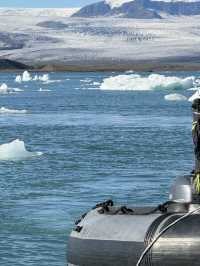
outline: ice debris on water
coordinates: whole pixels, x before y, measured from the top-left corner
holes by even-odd
[[[23,109],[23,110],[10,109],[3,107],[1,107],[0,110],[0,114],[23,114],[27,113],[27,110]]]

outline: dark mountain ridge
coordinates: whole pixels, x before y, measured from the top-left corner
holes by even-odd
[[[103,17],[110,16],[114,16],[127,18],[148,19],[156,18],[158,19],[162,18],[162,12],[171,15],[184,15],[189,16],[196,15],[200,15],[200,1],[191,2],[181,1],[173,1],[169,2],[165,1],[161,1],[139,0],[127,2],[118,7],[113,8],[105,1],[98,2],[84,7],[71,16],[76,17],[94,17],[105,16]]]

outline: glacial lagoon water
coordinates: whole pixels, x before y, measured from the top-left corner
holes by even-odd
[[[84,212],[88,210],[97,203],[111,198],[117,203],[125,205],[155,205],[168,199],[168,190],[171,183],[177,175],[187,174],[193,167],[193,149],[191,135],[191,103],[183,100],[166,101],[164,97],[168,94],[180,93],[188,98],[194,93],[188,89],[192,85],[184,83],[180,86],[180,80],[172,86],[153,87],[146,91],[125,90],[121,91],[118,83],[118,90],[106,90],[100,90],[103,79],[125,73],[69,73],[49,73],[49,81],[36,80],[18,83],[14,81],[17,73],[0,73],[0,83],[5,83],[10,88],[19,88],[0,95],[0,116],[0,145],[9,144],[5,146],[0,146],[1,155],[0,162],[0,265],[7,266],[61,266],[66,265],[67,238],[75,220]],[[166,76],[175,76],[182,79],[192,76],[199,77],[200,73],[165,73]],[[25,152],[21,141],[24,142],[28,151],[40,153],[36,156],[19,157],[21,153]],[[15,152],[14,158],[7,156],[8,148]],[[15,142],[11,147],[9,143],[17,139],[21,140]],[[144,78],[150,74],[143,73]],[[9,112],[5,110],[19,110]]]

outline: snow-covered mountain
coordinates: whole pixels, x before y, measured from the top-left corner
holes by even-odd
[[[71,16],[78,17],[86,17],[109,16],[113,16],[129,18],[151,19],[152,18],[162,18],[163,14],[176,15],[188,15],[186,16],[195,15],[200,15],[200,0],[136,0],[132,1],[128,0],[106,0],[104,1],[98,2],[84,7],[77,12],[76,12]]]
[[[57,17],[55,16],[62,17],[68,17],[79,10],[79,8],[0,8],[0,16],[12,16],[10,17],[17,16],[21,16],[28,17],[26,16],[34,17],[32,16],[39,17]]]

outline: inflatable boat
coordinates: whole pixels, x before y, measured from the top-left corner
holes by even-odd
[[[69,238],[68,251],[68,266],[76,266],[148,266],[200,266],[200,201],[199,196],[195,194],[193,186],[193,175],[177,178],[171,188],[168,202],[155,207],[139,207],[115,206],[112,200],[107,201],[96,205],[92,210],[85,214],[76,222],[73,230]]]
[[[68,253],[68,265],[71,266],[200,266],[200,94],[197,99],[193,99],[192,109],[193,113],[192,133],[195,153],[195,169],[191,175],[176,178],[171,187],[168,201],[155,207],[147,207],[117,206],[110,200],[96,205],[92,210],[85,214],[76,222],[73,230],[69,238]]]

